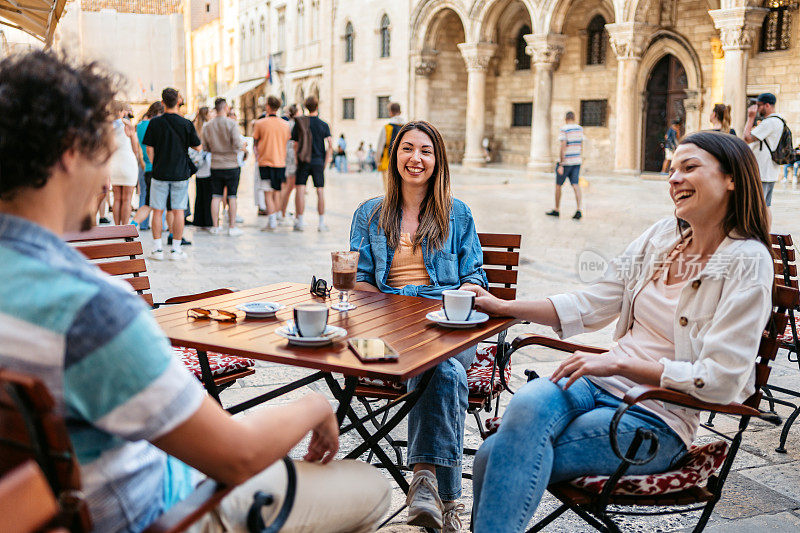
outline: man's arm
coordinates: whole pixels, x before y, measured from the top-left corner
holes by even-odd
[[[324,168],[327,168],[332,160],[333,149],[332,140],[332,136],[327,136],[324,141],[326,146],[326,151]]]
[[[154,149],[152,146],[146,145],[146,150],[148,158],[151,162],[151,163],[155,161],[154,156]]]
[[[218,481],[234,485],[242,483],[288,454],[309,432],[313,432],[305,460],[329,462],[338,450],[338,424],[327,398],[315,392],[285,406],[263,409],[247,417],[235,419],[207,396],[200,407],[190,418],[168,433],[154,440],[153,444],[164,451]]]
[[[762,140],[752,135],[753,126],[757,113],[757,105],[751,105],[747,110],[747,121],[744,129],[742,138],[746,143],[751,143]]]
[[[561,140],[560,145],[560,149],[559,162],[563,164],[564,159],[567,145],[567,141],[565,140]]]

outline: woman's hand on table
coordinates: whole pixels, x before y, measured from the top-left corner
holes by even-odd
[[[467,290],[476,294],[475,304],[478,310],[485,312],[490,315],[495,316],[509,316],[508,305],[508,301],[500,299],[492,295],[485,289],[477,285],[467,283],[459,287],[463,290]]]

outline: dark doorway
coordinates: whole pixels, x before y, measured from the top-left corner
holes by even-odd
[[[661,170],[664,157],[663,141],[668,127],[676,119],[681,120],[681,135],[685,124],[685,116],[684,99],[686,98],[687,78],[685,70],[679,60],[673,55],[666,55],[652,68],[646,88],[645,125],[643,138],[643,171],[657,172]]]

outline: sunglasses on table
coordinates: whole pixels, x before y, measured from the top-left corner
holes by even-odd
[[[322,279],[323,278],[318,279],[313,275],[310,289],[310,293],[321,298],[326,298],[330,296],[332,289],[328,287],[326,280]]]
[[[235,322],[237,318],[236,314],[232,312],[219,309],[207,309],[197,307],[199,308],[192,308],[187,310],[187,317],[195,319],[209,319],[224,322]]]

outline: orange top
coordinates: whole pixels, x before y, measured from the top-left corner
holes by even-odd
[[[287,143],[291,136],[288,122],[276,116],[272,115],[255,121],[253,136],[255,142],[258,155],[258,165],[281,168],[286,166],[286,151]]]
[[[387,284],[392,287],[401,288],[407,285],[430,285],[431,281],[425,266],[423,252],[421,248],[413,249],[413,244],[409,233],[401,233],[399,245],[394,254],[388,277]]]

